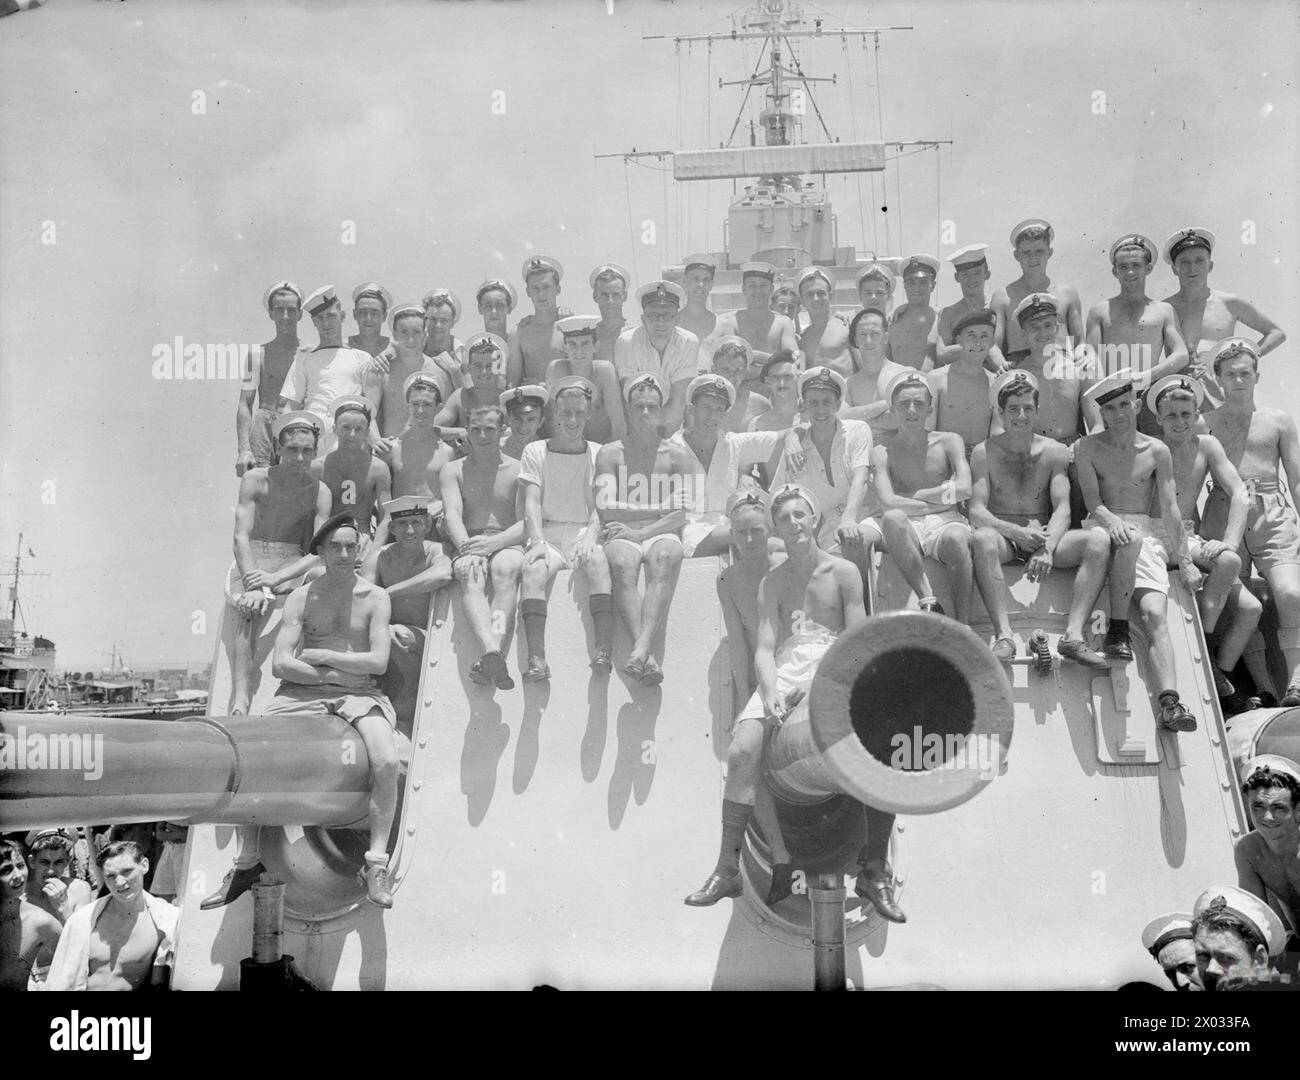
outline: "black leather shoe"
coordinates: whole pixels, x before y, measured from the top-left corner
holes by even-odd
[[[1159,726],[1166,730],[1181,732],[1189,732],[1197,730],[1197,721],[1187,709],[1183,703],[1175,700],[1162,705],[1159,720]]]
[[[772,906],[791,896],[793,892],[793,863],[778,863],[773,865],[772,870],[769,889],[766,899],[767,905]]]
[[[714,871],[710,876],[703,887],[685,899],[685,905],[701,907],[713,905],[727,897],[739,897],[743,891],[739,874],[725,876]]]
[[[1277,704],[1282,707],[1289,707],[1300,706],[1300,685],[1289,685],[1284,695]]]
[[[886,865],[877,861],[863,866],[855,882],[855,894],[869,901],[884,918],[892,922],[905,923],[907,919],[905,914],[895,901],[892,871]]]
[[[357,876],[360,883],[366,885],[368,902],[389,910],[393,905],[393,900],[387,865],[369,865],[358,871]]]
[[[1088,647],[1082,639],[1074,639],[1062,638],[1058,641],[1057,652],[1062,658],[1070,660],[1089,668],[1101,670],[1108,667],[1105,656]]]
[[[260,862],[253,867],[241,869],[233,868],[226,873],[219,888],[200,903],[200,910],[212,910],[229,904],[244,894],[255,884],[267,869]]]
[[[1107,633],[1103,651],[1107,658],[1131,662],[1134,658],[1129,638],[1126,632],[1114,632],[1111,628]]]
[[[919,605],[919,610],[932,613],[939,615],[947,615],[941,604],[936,600],[923,601]]]
[[[594,649],[590,662],[590,668],[594,671],[607,674],[612,672],[613,667],[612,658],[612,649],[607,645],[599,645]]]

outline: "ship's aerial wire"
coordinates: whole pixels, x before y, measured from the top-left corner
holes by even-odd
[[[766,38],[759,50],[759,55],[746,87],[745,93],[732,128],[727,140],[727,145],[730,146],[743,115],[748,98],[753,87],[753,80],[756,76],[763,59],[764,53],[767,47]]]
[[[624,172],[627,209],[627,218],[629,226],[630,247],[633,264],[632,270],[634,278],[639,278],[637,266],[637,249],[635,227],[632,210],[632,206],[630,194],[630,176],[628,168],[628,159],[624,158]]]
[[[849,48],[847,36],[841,35],[841,39],[848,84],[851,121],[851,137],[856,142],[859,137],[859,130],[856,112],[856,96],[853,85],[851,54]],[[865,231],[865,226],[863,215],[862,172],[855,173],[861,246],[866,248]]]
[[[801,65],[792,45],[788,38],[782,37],[793,63],[793,69],[803,84],[805,92],[822,127],[828,141],[834,141],[813,95],[810,85],[805,81]]]
[[[884,142],[884,132],[883,85],[880,67],[880,37],[878,33],[873,35],[875,75],[877,91],[876,95],[880,136],[880,140]],[[898,249],[901,254],[903,243],[903,225],[901,179],[901,168],[895,158],[895,174],[898,216]],[[882,179],[882,186],[885,190],[885,198],[888,199],[887,190],[887,173]],[[886,242],[889,243],[888,223],[886,223]]]
[[[712,56],[712,40],[707,42],[706,65],[705,104],[705,122],[706,134],[705,145],[712,149],[711,132],[712,84],[711,64]],[[705,185],[705,245],[707,249],[708,223],[712,220],[711,211],[711,196],[714,185],[711,181]]]

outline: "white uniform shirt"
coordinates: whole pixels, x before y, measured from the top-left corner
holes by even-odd
[[[615,344],[614,363],[619,379],[624,380],[644,372],[652,372],[663,382],[666,391],[670,391],[673,383],[694,378],[701,371],[700,364],[700,344],[698,339],[688,331],[675,327],[661,360],[657,349],[651,344],[648,333],[643,325],[622,333]]]

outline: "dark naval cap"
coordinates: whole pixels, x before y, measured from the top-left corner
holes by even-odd
[[[363,531],[351,512],[342,512],[329,518],[313,536],[308,549],[309,553],[318,556],[320,547],[340,528],[353,528],[360,536]]]
[[[992,310],[986,308],[965,314],[953,325],[952,334],[955,339],[963,330],[971,326],[986,325],[992,328],[996,328],[996,315]]]

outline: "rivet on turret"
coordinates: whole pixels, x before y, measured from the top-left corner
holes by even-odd
[[[422,781],[416,781],[412,783],[412,791],[419,791],[422,787]]]
[[[427,747],[428,743],[427,737],[422,737],[418,743],[419,748],[423,749]]]
[[[407,827],[407,835],[413,836],[417,828],[413,825]]]

